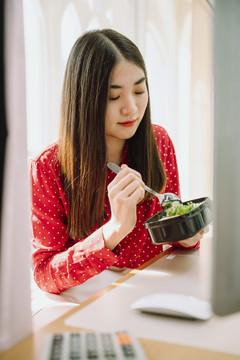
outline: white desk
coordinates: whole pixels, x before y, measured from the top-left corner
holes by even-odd
[[[150,339],[216,351],[232,354],[240,355],[240,313],[222,318],[214,315],[209,321],[198,321],[166,317],[166,316],[145,314],[131,310],[131,304],[141,297],[147,294],[159,292],[176,292],[196,296],[204,300],[209,300],[210,288],[210,280],[211,238],[206,235],[202,241],[201,251],[193,251],[177,250],[164,258],[160,259],[147,268],[141,271],[114,289],[82,309],[76,312],[65,320],[65,325],[98,330],[107,330],[112,331],[122,329],[126,329],[134,333],[137,337]]]
[[[0,360],[37,360],[47,332],[76,331],[86,328],[96,329],[128,329],[137,334],[149,360],[240,360],[240,346],[239,330],[240,326],[240,314],[221,318],[213,317],[210,321],[204,322],[168,318],[160,316],[145,315],[136,313],[130,310],[130,306],[133,301],[151,291],[163,291],[182,292],[199,296],[203,299],[207,299],[209,295],[209,284],[211,239],[205,235],[200,251],[176,251],[170,255],[168,251],[160,255],[157,261],[150,261],[145,268],[131,272],[122,277],[117,274],[118,280],[113,284],[91,296],[66,314],[61,316],[56,320],[43,327],[41,326],[28,337],[0,355]],[[53,307],[53,313],[58,308]],[[39,316],[45,314],[40,311]],[[77,296],[82,296],[81,291]]]
[[[34,330],[39,330],[50,323],[85,301],[98,292],[120,279],[125,275],[129,273],[130,269],[123,269],[125,270],[117,271],[107,270],[92,278],[80,285],[69,289],[63,292],[59,295],[57,295],[46,293],[40,290],[34,282],[32,282],[32,302],[33,324]]]

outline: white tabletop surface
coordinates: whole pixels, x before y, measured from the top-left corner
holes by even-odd
[[[151,339],[232,354],[240,355],[240,313],[223,317],[213,316],[207,321],[183,319],[137,312],[131,309],[131,304],[143,296],[151,293],[162,292],[170,292],[191,295],[207,301],[210,297],[211,243],[211,237],[207,233],[202,240],[201,250],[195,251],[177,250],[159,260],[96,300],[67,318],[65,324],[72,326],[102,331],[112,331],[126,329],[132,332],[138,337]]]
[[[77,306],[90,297],[111,284],[118,280],[130,271],[130,269],[124,269],[120,271],[107,270],[92,278],[91,278],[81,285],[74,287],[62,292],[60,295],[46,293],[39,289],[32,279],[32,306],[33,324],[34,330],[38,330],[42,328],[66,313],[70,310]]]

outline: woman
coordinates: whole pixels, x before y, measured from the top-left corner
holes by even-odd
[[[35,282],[42,290],[57,294],[68,288],[81,284],[91,277],[112,266],[119,268],[135,268],[162,252],[162,245],[153,245],[143,223],[161,209],[158,200],[144,191],[144,183],[159,192],[171,192],[180,196],[178,172],[174,148],[169,136],[163,128],[151,124],[147,75],[143,59],[137,47],[128,39],[114,30],[106,29],[84,33],[76,42],[70,54],[66,69],[62,94],[61,119],[59,142],[52,145],[33,161],[31,169],[32,185],[33,263]],[[194,237],[174,245],[182,247],[198,248],[202,233]],[[116,175],[106,167],[110,161],[122,166],[122,170]]]

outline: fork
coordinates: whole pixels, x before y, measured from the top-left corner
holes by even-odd
[[[144,189],[147,191],[157,197],[160,203],[160,204],[163,209],[172,207],[173,203],[177,203],[182,204],[182,202],[178,196],[172,193],[168,193],[160,194],[155,191],[146,185],[145,184]],[[111,162],[107,163],[108,168],[110,169],[117,174],[118,172],[122,170],[122,168],[116,164]]]

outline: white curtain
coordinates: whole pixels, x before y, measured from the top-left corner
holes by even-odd
[[[0,287],[0,352],[4,351],[31,333],[32,327],[30,299],[30,244],[29,199],[27,157],[26,105],[25,92],[25,65],[22,0],[6,0],[5,5],[5,81],[6,113],[8,133],[6,147],[3,192],[3,202],[1,224]]]
[[[88,29],[110,27],[123,33],[137,43],[145,58],[149,77],[152,114],[153,122],[165,127],[172,138],[175,145],[179,165],[181,189],[183,200],[212,195],[212,29],[213,9],[208,0],[122,0],[118,2],[114,0],[85,1],[81,0],[63,0],[59,2],[46,0],[24,0],[27,79],[28,148],[30,153],[40,151],[42,147],[57,139],[58,135],[60,99],[63,73],[68,55],[73,43],[80,34]]]
[[[153,122],[165,127],[171,136],[175,146],[179,166],[181,191],[183,200],[191,199],[203,196],[212,196],[212,31],[213,9],[209,1],[203,0],[152,0],[146,1],[145,22],[145,55],[149,76],[152,113]]]

